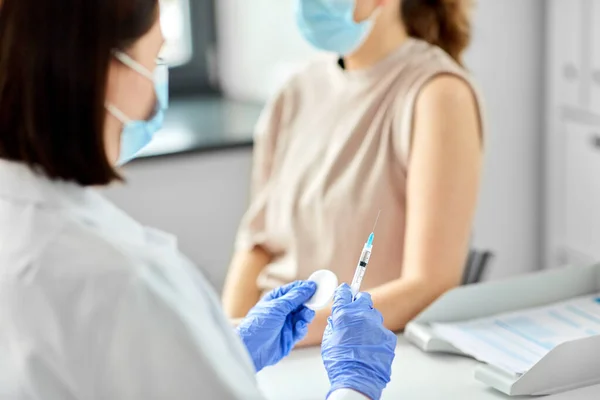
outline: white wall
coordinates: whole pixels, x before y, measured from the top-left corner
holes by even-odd
[[[498,257],[493,269],[493,277],[501,277],[541,268],[542,241],[541,237],[542,221],[542,176],[544,85],[544,0],[479,0],[476,14],[473,44],[467,56],[466,63],[479,82],[486,102],[488,129],[486,148],[486,161],[482,192],[475,230],[477,244],[494,249]]]
[[[475,228],[477,245],[493,249],[498,257],[491,277],[501,277],[539,268],[541,254],[540,225],[542,128],[544,0],[480,0],[475,19],[474,43],[467,57],[467,64],[479,81],[486,101],[488,122],[487,155],[481,200]],[[236,228],[247,201],[250,151],[239,150],[142,161],[126,168],[131,187],[111,189],[107,195],[141,221],[175,233],[179,236],[182,249],[206,270],[213,284],[219,288],[224,277]],[[292,0],[219,0],[222,79],[226,92],[238,98],[264,99],[298,65],[314,54],[295,32],[291,9]]]
[[[600,160],[597,140],[600,127],[600,50],[598,39],[600,35],[600,27],[597,22],[600,17],[600,3],[596,0],[550,0],[547,9],[547,56],[546,137],[546,184],[545,257],[547,267],[561,267],[567,265],[589,265],[600,260],[600,215],[597,211],[600,200]]]
[[[238,99],[265,100],[296,70],[317,52],[304,42],[296,28],[293,16],[293,5],[295,0],[217,0],[217,11],[219,51],[219,70],[221,86],[225,93]]]

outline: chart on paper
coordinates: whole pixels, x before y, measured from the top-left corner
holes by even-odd
[[[547,306],[502,314],[490,317],[455,323],[434,323],[432,327],[436,335],[445,340],[464,353],[484,362],[514,374],[524,374],[554,348],[563,343],[600,334],[600,295],[581,297]]]

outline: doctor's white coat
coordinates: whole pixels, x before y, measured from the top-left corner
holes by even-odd
[[[0,399],[98,400],[121,399],[262,399],[256,385],[253,366],[243,345],[221,312],[216,296],[200,273],[178,251],[173,237],[138,224],[91,189],[85,189],[74,184],[51,182],[22,165],[0,160]]]
[[[35,174],[23,165],[0,160],[0,399],[36,400],[189,399],[262,399],[255,381],[253,365],[243,345],[221,312],[216,296],[200,273],[178,251],[173,237],[138,224],[91,189],[85,189],[74,184],[53,182]]]
[[[21,164],[0,160],[0,400],[114,400],[263,399],[255,380],[254,367],[244,346],[221,311],[217,297],[202,275],[178,250],[175,237],[140,225],[93,190],[69,183],[50,181]],[[329,399],[366,399],[361,394],[348,390],[335,391]]]

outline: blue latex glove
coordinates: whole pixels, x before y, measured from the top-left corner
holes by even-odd
[[[257,372],[268,366],[273,365],[289,354],[295,345],[307,335],[308,325],[315,318],[315,312],[302,305],[314,295],[317,286],[314,282],[306,281],[297,281],[274,290],[265,296],[249,313],[242,321],[238,327],[238,333],[249,352],[254,363]]]
[[[366,293],[359,293],[354,301],[350,287],[345,283],[337,289],[334,299],[331,316],[328,320],[328,325],[325,331],[322,344],[322,357],[331,385],[330,394],[336,390],[345,388],[352,389],[365,395],[374,400],[380,399],[383,390],[389,382],[391,377],[391,366],[394,358],[397,336],[383,326],[383,318],[380,312],[374,309],[370,295]]]

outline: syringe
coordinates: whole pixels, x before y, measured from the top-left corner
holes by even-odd
[[[369,262],[373,247],[374,233],[381,211],[379,211],[373,230],[363,248],[358,264],[356,268],[355,274],[351,284],[351,291],[354,298],[358,294],[367,266]]]

